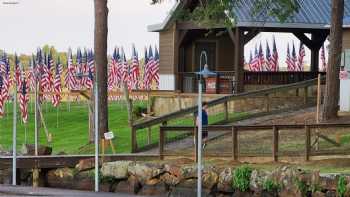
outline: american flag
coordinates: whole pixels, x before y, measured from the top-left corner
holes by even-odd
[[[255,48],[254,55],[251,65],[252,69],[252,71],[259,71],[259,56],[257,47],[255,44]]]
[[[22,83],[21,76],[21,70],[20,61],[16,53],[15,55],[15,68],[14,79],[17,86],[17,90],[20,90],[21,88],[21,81]]]
[[[29,94],[28,96],[29,86],[27,84],[26,77],[25,79],[25,74],[22,74],[21,80],[20,93],[19,98],[21,115],[23,123],[27,123],[28,119],[28,110]]]
[[[94,66],[94,59],[92,51],[91,53],[89,52],[87,56],[87,65],[88,73],[87,73],[88,75],[86,79],[85,86],[88,89],[92,89],[93,85],[93,81],[94,77],[93,78]]]
[[[155,52],[154,61],[154,65],[153,63],[150,69],[151,69],[152,77],[152,81],[153,79],[156,83],[156,89],[160,88],[159,87],[159,53],[157,47],[155,47]]]
[[[297,57],[294,43],[293,41],[292,46],[292,55],[291,59],[292,63],[293,71],[296,71],[297,69]]]
[[[35,86],[35,72],[34,74],[35,70],[35,58],[33,54],[32,56],[29,63],[28,78],[27,82],[28,82],[30,90],[34,90]]]
[[[252,64],[253,60],[252,51],[250,51],[250,56],[248,64],[248,69],[249,71],[253,71],[254,69]]]
[[[86,88],[87,89],[89,88],[86,86],[90,86],[87,84],[88,78],[88,61],[87,52],[85,48],[84,51],[84,52],[82,56],[81,73],[82,74],[81,83],[82,87]]]
[[[146,90],[147,90],[151,89],[152,79],[152,74],[151,70],[152,64],[154,64],[153,52],[151,46],[149,47],[149,51],[147,55],[149,55],[145,59],[147,63],[145,63],[144,84],[146,85],[144,85]]]
[[[321,50],[320,56],[321,60],[321,71],[326,72],[327,68],[327,65],[325,53],[325,49],[324,45],[322,45]]]
[[[78,48],[76,58],[76,71],[77,87],[75,87],[79,90],[81,90],[83,79],[82,81],[83,77],[83,62],[82,57],[83,59],[82,54],[80,48]]]
[[[139,79],[140,73],[139,64],[138,55],[136,51],[135,47],[133,44],[132,54],[132,58],[131,73],[131,77],[132,85],[131,83],[132,89],[138,89],[139,87]]]
[[[121,51],[122,50],[121,60],[122,66],[121,64],[122,68],[122,75],[121,75],[122,77],[121,81],[124,83],[128,83],[129,77],[129,66],[125,56],[124,50],[122,47]]]
[[[76,86],[77,82],[75,76],[76,75],[75,66],[73,64],[72,52],[70,48],[68,51],[67,58],[67,70],[65,78],[65,85],[68,90],[72,90],[76,89]]]
[[[108,89],[111,90],[115,88],[119,77],[118,75],[118,71],[117,69],[118,65],[118,61],[120,60],[119,50],[116,46],[113,53],[113,54],[111,58],[111,61],[109,65],[108,79],[107,84],[108,82]]]
[[[297,71],[303,71],[304,69],[304,64],[305,50],[304,46],[302,42],[300,42],[299,51],[298,58],[297,67]]]
[[[270,50],[269,45],[267,39],[266,42],[266,58],[265,67],[265,71],[272,71],[272,59]]]
[[[263,71],[263,67],[265,63],[264,55],[263,52],[261,43],[260,42],[258,57],[258,71]]]
[[[278,55],[275,39],[274,35],[273,37],[273,50],[272,57],[271,66],[273,71],[278,71],[279,69]]]
[[[12,81],[11,82],[10,69],[10,65],[9,60],[5,52],[3,58],[3,59],[5,63],[5,72],[3,76],[3,89],[2,94],[3,103],[5,103],[9,98],[9,91]]]
[[[56,107],[60,104],[61,98],[61,77],[59,65],[61,65],[60,60],[61,59],[58,59],[55,71],[55,75],[54,82],[53,86],[54,94],[52,98],[52,103],[54,107]]]
[[[287,70],[290,71],[294,71],[294,69],[291,57],[290,58],[290,54],[289,43],[287,45],[286,63],[287,65]]]
[[[0,75],[0,118],[2,118],[4,114],[4,104],[5,102],[4,95],[3,93],[5,88],[4,87],[4,82],[3,77],[4,76]]]
[[[6,58],[5,53],[4,53],[1,58],[0,61],[0,73],[5,73],[6,71]]]

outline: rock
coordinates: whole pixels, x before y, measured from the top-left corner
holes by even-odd
[[[136,164],[128,166],[128,174],[136,176],[141,183],[142,184],[151,179],[160,176],[163,172],[164,174],[164,170],[161,166],[152,164],[140,164],[136,163]]]
[[[137,194],[141,196],[168,196],[168,192],[169,192],[168,188],[165,183],[157,182],[159,183],[157,183],[153,185],[144,185]]]
[[[203,187],[210,190],[215,186],[217,185],[218,181],[218,175],[212,170],[208,170],[210,171],[205,171],[202,176],[202,183]]]
[[[313,197],[324,197],[327,195],[325,193],[318,191],[317,191],[313,193],[312,196]]]
[[[346,191],[345,196],[350,196],[350,182],[347,180],[348,185],[347,183],[346,187]]]
[[[184,180],[180,181],[180,183],[175,187],[184,188],[196,188],[197,186],[197,179],[188,179]]]
[[[232,187],[232,182],[233,178],[232,173],[232,169],[230,168],[225,168],[220,174],[219,176],[218,183],[217,187],[218,191],[225,192],[232,192],[234,191]]]
[[[326,190],[331,190],[336,191],[337,187],[337,174],[320,174],[320,181],[319,183],[320,187]]]
[[[250,183],[250,189],[255,192],[260,192],[262,189],[263,185],[265,181],[268,177],[267,178],[267,173],[263,172],[264,171],[253,170],[251,174]]]
[[[101,172],[102,176],[108,177],[112,177],[116,179],[127,179],[128,177],[128,169],[129,165],[133,163],[132,161],[114,161],[116,162],[111,162],[105,163],[102,165]]]
[[[21,153],[24,155],[35,155],[35,145],[33,144],[26,144],[28,145],[24,145],[26,146],[22,148],[23,152]],[[52,148],[47,146],[39,145],[38,150],[38,155],[51,155],[52,151]]]
[[[178,184],[180,182],[180,178],[177,177],[172,174],[167,173],[163,173],[165,174],[161,175],[160,180],[166,184],[170,186],[174,186]]]
[[[325,197],[336,197],[337,195],[336,196],[336,191],[327,191],[325,195]]]
[[[73,183],[75,182],[74,177],[74,172],[72,169],[68,168],[60,168],[62,169],[51,170],[48,172],[47,177],[47,186],[49,187],[62,188],[73,189]]]
[[[168,197],[192,197],[197,196],[197,192],[196,187],[192,188],[174,187],[172,187],[169,192]],[[210,195],[210,190],[204,189],[202,189],[202,197],[212,197],[216,195]]]
[[[251,192],[242,192],[238,190],[237,189],[233,195],[233,197],[249,197],[253,196],[253,193]]]
[[[79,161],[79,163],[74,167],[79,171],[83,171],[93,169],[95,166],[95,160],[94,158],[90,158],[88,159],[84,159]],[[101,160],[99,160],[100,163],[98,164],[101,164]]]
[[[295,178],[298,178],[298,174],[299,175],[304,172],[302,172],[302,171],[293,167],[287,166],[282,166],[284,167],[280,167],[273,171],[271,175],[273,180],[274,180],[280,184],[283,189],[290,191],[295,189],[294,187]]]
[[[164,167],[164,171],[167,172],[172,175],[177,177],[181,177],[181,168],[179,166],[166,164]]]
[[[141,185],[137,178],[135,176],[131,175],[132,176],[129,176],[128,180],[124,180],[119,182],[116,187],[114,191],[114,192],[127,193],[132,194],[136,194],[140,191],[141,187]]]
[[[186,179],[197,178],[197,168],[194,166],[184,166],[182,167],[181,167],[180,171],[181,177],[182,179]]]

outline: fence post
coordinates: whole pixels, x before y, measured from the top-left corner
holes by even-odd
[[[306,87],[308,86],[304,87],[304,104],[307,104],[308,98],[308,87]]]
[[[306,125],[305,126],[305,132],[306,136],[305,147],[305,160],[308,161],[309,161],[311,146],[311,136],[310,127]]]
[[[279,139],[279,132],[278,127],[274,125],[273,128],[273,145],[272,150],[273,150],[272,154],[273,158],[273,161],[276,162],[278,161],[278,155]]]
[[[136,134],[136,130],[134,126],[132,126],[131,135],[131,141],[132,145],[131,149],[132,148],[131,152],[134,153],[136,152],[137,148],[137,143]]]
[[[270,105],[269,96],[267,93],[265,96],[265,106],[266,112],[269,112],[270,110]]]
[[[238,159],[238,131],[237,127],[233,126],[232,127],[232,156],[235,161],[239,160]]]
[[[228,121],[229,117],[228,110],[228,103],[226,100],[224,103],[224,120],[227,121]]]
[[[164,133],[164,130],[162,126],[161,125],[159,132],[160,132],[159,135],[159,154],[160,160],[163,160],[164,158],[164,135],[165,137]]]

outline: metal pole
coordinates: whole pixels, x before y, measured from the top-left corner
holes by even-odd
[[[38,87],[37,78],[35,75],[35,97],[34,101],[35,103],[34,108],[35,112],[34,116],[35,114],[35,156],[38,156]]]
[[[198,84],[198,95],[199,93],[198,100],[198,135],[197,156],[197,197],[201,197],[202,189],[202,178],[201,180],[202,174],[202,92],[201,75]]]
[[[99,153],[99,143],[98,120],[98,90],[97,73],[97,69],[96,67],[95,80],[95,126],[94,124],[95,128],[95,192],[98,192],[99,190],[99,173],[98,175],[99,167],[98,155]]]
[[[13,154],[12,169],[12,185],[16,185],[16,147],[17,143],[16,139],[17,127],[16,129],[17,121],[17,112],[16,108],[17,96],[17,87],[16,82],[14,88],[13,105],[13,152],[12,150]]]

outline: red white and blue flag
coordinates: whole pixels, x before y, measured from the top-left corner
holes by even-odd
[[[85,86],[87,89],[91,89],[93,88],[93,84],[94,76],[93,77],[94,69],[94,58],[92,50],[91,52],[88,52],[87,57],[87,70],[88,68],[87,76],[85,84]]]
[[[58,107],[60,103],[61,99],[61,94],[62,90],[61,85],[61,74],[60,67],[61,63],[59,57],[58,58],[57,63],[55,71],[55,74],[53,86],[53,90],[54,94],[52,98],[52,103],[54,107]]]
[[[5,102],[4,93],[3,93],[5,88],[4,87],[4,82],[3,77],[4,76],[0,75],[0,117],[1,119],[4,115],[4,104]]]
[[[290,71],[294,71],[294,69],[292,61],[290,54],[289,42],[287,45],[286,63],[287,65],[287,70]]]
[[[304,62],[305,52],[305,48],[302,42],[300,42],[299,51],[297,66],[297,71],[304,71]]]
[[[297,57],[294,43],[293,41],[292,46],[292,55],[291,59],[292,63],[293,71],[297,71]]]
[[[132,89],[139,89],[139,83],[140,73],[139,64],[138,55],[136,51],[135,47],[133,44],[132,51],[132,58],[131,73],[130,71],[131,75],[130,78],[132,82],[131,87],[132,85]]]
[[[65,85],[68,90],[72,90],[76,89],[77,81],[75,75],[76,77],[76,70],[74,65],[73,62],[72,52],[70,48],[68,51],[67,58],[67,70],[65,78]]]
[[[265,67],[265,71],[272,71],[272,63],[273,65],[272,60],[270,49],[269,46],[267,39],[266,41],[266,58]]]
[[[153,52],[151,47],[149,47],[148,55],[147,58],[145,58],[147,61],[147,63],[145,63],[144,80],[144,84],[145,84],[144,86],[146,90],[147,90],[151,89],[152,79],[152,73],[151,68],[153,63],[154,64]]]
[[[272,49],[273,54],[272,52],[271,65],[272,71],[278,71],[279,69],[278,55],[275,39],[274,35],[273,37],[273,51]]]
[[[263,71],[263,69],[265,62],[264,56],[261,43],[260,42],[258,57],[258,71]]]
[[[20,89],[19,101],[20,105],[19,104],[21,115],[21,116],[23,123],[27,123],[28,121],[28,111],[29,93],[28,95],[29,90],[29,86],[24,73],[23,73],[21,77],[20,78],[21,82]]]

